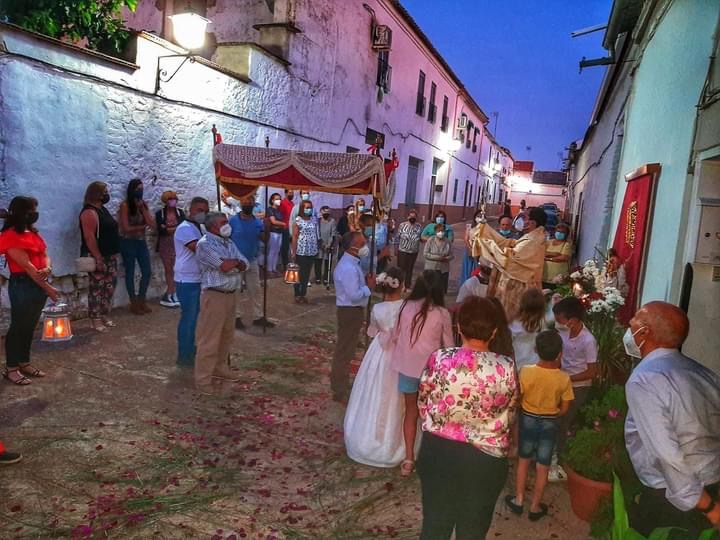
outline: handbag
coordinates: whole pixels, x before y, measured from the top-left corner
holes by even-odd
[[[87,273],[96,272],[97,266],[95,258],[91,256],[80,256],[75,259],[76,272],[81,273]],[[99,232],[100,228],[99,217],[98,215],[98,222],[96,234],[96,238],[99,240]]]

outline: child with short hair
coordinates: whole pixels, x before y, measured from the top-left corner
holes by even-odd
[[[550,330],[539,333],[536,339],[536,350],[539,360],[535,365],[524,366],[520,371],[519,378],[522,410],[519,416],[519,458],[516,477],[516,494],[507,496],[504,500],[512,512],[519,515],[523,513],[526,482],[531,460],[536,461],[536,479],[528,516],[531,521],[537,521],[546,515],[548,511],[547,505],[541,502],[547,482],[558,431],[560,417],[566,414],[574,397],[572,385],[568,374],[560,370],[560,364],[563,353],[563,340],[557,331]]]

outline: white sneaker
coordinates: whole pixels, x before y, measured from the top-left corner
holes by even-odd
[[[556,464],[557,465],[552,465],[549,471],[548,476],[548,481],[554,483],[567,481],[567,474],[561,466]]]
[[[170,295],[170,300],[174,303],[174,307],[181,307],[180,301],[179,300],[177,296],[177,294],[174,294]]]
[[[172,300],[170,295],[166,294],[164,294],[161,299],[160,302],[160,306],[171,308],[176,307],[175,303]]]

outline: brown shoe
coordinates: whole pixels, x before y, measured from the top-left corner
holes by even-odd
[[[130,305],[129,309],[132,314],[137,315],[144,315],[145,313],[142,309],[139,299],[131,299],[130,301]]]
[[[152,313],[152,309],[148,306],[146,299],[142,298],[144,299],[139,300],[140,308],[141,309],[143,314],[147,314]]]

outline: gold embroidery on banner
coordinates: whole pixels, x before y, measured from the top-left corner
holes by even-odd
[[[633,249],[635,245],[636,233],[638,206],[637,201],[633,201],[628,207],[626,211],[625,239],[625,243],[629,245]]]

